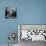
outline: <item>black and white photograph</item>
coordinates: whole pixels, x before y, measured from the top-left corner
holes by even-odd
[[[21,35],[18,35],[19,37],[20,46],[31,46],[33,43],[33,46],[34,46],[34,44],[38,45],[39,43],[39,46],[41,42],[41,44],[45,42],[46,44],[46,25],[29,25],[31,24],[27,25],[29,24],[25,25],[27,24],[23,25],[21,23],[18,27],[18,31],[20,32],[17,32]]]
[[[6,7],[5,10],[5,17],[6,19],[11,18],[16,18],[17,17],[17,13],[16,8],[8,7]]]

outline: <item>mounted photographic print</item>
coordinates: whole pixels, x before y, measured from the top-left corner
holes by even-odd
[[[16,18],[17,14],[16,16],[16,8],[8,7],[6,7],[5,10],[5,17],[6,19],[10,18],[14,18],[12,19]]]
[[[46,43],[46,25],[44,24],[38,25],[40,24],[19,24],[18,27],[18,40],[20,44],[20,46],[29,46],[33,45],[37,46],[37,43],[39,45],[43,45],[43,43]]]
[[[19,29],[20,33],[20,40],[26,39],[25,40],[38,41],[46,41],[46,25],[19,25],[20,31]]]

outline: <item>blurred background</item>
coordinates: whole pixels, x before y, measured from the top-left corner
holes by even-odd
[[[18,24],[46,24],[46,0],[0,0],[0,44],[7,44],[8,43],[8,39],[7,39],[9,32],[16,32],[17,36],[18,36],[18,27],[17,29]],[[17,9],[17,18],[15,19],[5,19],[5,7],[16,7]],[[16,41],[14,42],[18,43],[18,39],[17,41],[18,37],[17,37]]]

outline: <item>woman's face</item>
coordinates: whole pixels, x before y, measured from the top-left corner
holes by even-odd
[[[8,16],[12,16],[13,12],[11,9],[8,13]]]

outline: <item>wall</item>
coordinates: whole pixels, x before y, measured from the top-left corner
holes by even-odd
[[[46,0],[0,0],[0,44],[3,43],[3,44],[8,43],[8,41],[7,37],[10,31],[11,32],[12,31],[13,33],[13,31],[17,33],[18,32],[17,28],[17,24],[46,24]],[[5,7],[9,6],[7,7],[11,6],[9,7],[16,7],[17,9],[17,18],[15,19],[5,19]],[[17,40],[16,41],[17,43]]]

